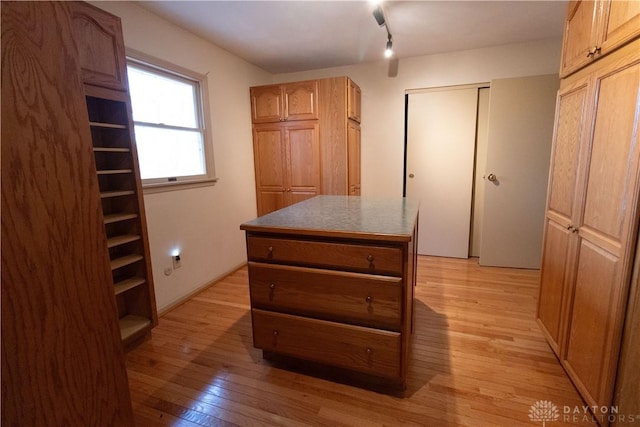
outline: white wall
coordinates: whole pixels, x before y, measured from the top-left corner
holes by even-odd
[[[433,87],[488,82],[493,79],[557,73],[559,69],[561,38],[533,42],[410,58],[396,61],[397,73],[388,73],[393,68],[388,61],[304,72],[274,75],[275,81],[280,82],[348,75],[362,88],[362,196],[386,197],[402,195],[404,151],[404,90]]]
[[[200,38],[168,22],[130,2],[92,2],[97,6],[122,18],[125,46],[209,76],[208,81],[215,167],[219,182],[214,186],[144,195],[157,305],[160,311],[246,262],[244,233],[239,230],[240,223],[255,218],[256,212],[251,125],[250,117],[249,86],[270,83],[272,78],[270,74]],[[163,274],[164,269],[171,266],[170,250],[175,246],[182,247],[182,267],[169,276]]]

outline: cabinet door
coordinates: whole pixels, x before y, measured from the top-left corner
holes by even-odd
[[[282,121],[284,117],[282,91],[280,85],[272,85],[270,86],[254,87],[250,89],[252,116],[253,123],[263,123],[278,122]]]
[[[347,108],[348,118],[354,120],[359,123],[361,122],[361,90],[351,79],[347,79],[348,84],[347,101]]]
[[[303,120],[312,120],[318,118],[318,85],[317,81],[305,81],[301,82],[291,83],[283,85],[285,108],[284,120],[288,121]]]
[[[628,56],[609,61],[595,72],[591,97],[595,100],[593,121],[590,125],[591,154],[585,185],[583,220],[579,228],[579,246],[577,258],[575,289],[566,345],[563,356],[563,364],[589,406],[608,406],[611,402],[620,344],[633,251],[637,237],[640,142],[638,131],[640,116],[638,101],[640,94],[640,50],[636,46]]]
[[[592,55],[590,55],[590,51],[595,48],[597,41],[594,31],[596,27],[596,21],[598,17],[598,9],[599,5],[596,1],[579,0],[570,2],[568,9],[567,18],[565,24],[561,68],[560,76],[563,77],[592,61]]]
[[[349,120],[347,124],[347,145],[348,167],[348,195],[359,196],[361,195],[361,171],[360,167],[361,161],[361,133],[359,125]]]
[[[541,271],[540,298],[538,304],[538,320],[554,351],[559,355],[562,342],[566,310],[562,310],[570,293],[571,271],[566,266],[570,263],[571,253],[575,251],[576,240],[569,227],[578,223],[580,196],[577,191],[579,158],[587,154],[585,150],[580,150],[583,138],[582,131],[585,117],[588,79],[584,78],[561,90],[558,95],[548,194],[545,233]]]
[[[624,1],[610,0],[603,3],[602,9],[603,17],[602,21],[603,23],[601,45],[601,49],[603,53],[610,51],[634,38],[640,34],[640,1],[636,0],[630,1]]]
[[[82,74],[83,83],[119,90],[127,90],[125,50],[120,19],[119,18],[91,5],[81,2],[71,2],[72,24],[73,37],[78,49],[79,61]]]
[[[316,121],[303,122],[287,124],[285,128],[287,144],[287,156],[288,160],[287,177],[287,204],[293,204],[315,196],[320,194],[320,158],[319,135],[319,127]]]
[[[285,206],[284,191],[285,193],[285,150],[284,146],[285,136],[282,127],[278,124],[254,125],[254,163],[255,167],[258,214],[260,216],[279,209]]]

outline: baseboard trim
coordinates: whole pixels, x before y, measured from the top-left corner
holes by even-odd
[[[210,287],[214,285],[221,280],[247,265],[247,261],[245,261],[238,265],[201,286],[200,286],[182,297],[163,308],[158,310],[158,316],[161,317],[165,314],[176,308]]]

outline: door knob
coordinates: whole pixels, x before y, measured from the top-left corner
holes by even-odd
[[[493,182],[497,181],[497,176],[494,174],[492,173],[488,175],[487,178],[489,181]]]
[[[412,173],[411,173],[407,176],[410,178],[414,178],[414,174]]]

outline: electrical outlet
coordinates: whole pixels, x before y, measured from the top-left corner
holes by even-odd
[[[174,255],[173,257],[172,255],[173,264],[173,268],[174,270],[180,268],[181,266],[181,259],[180,255]]]

